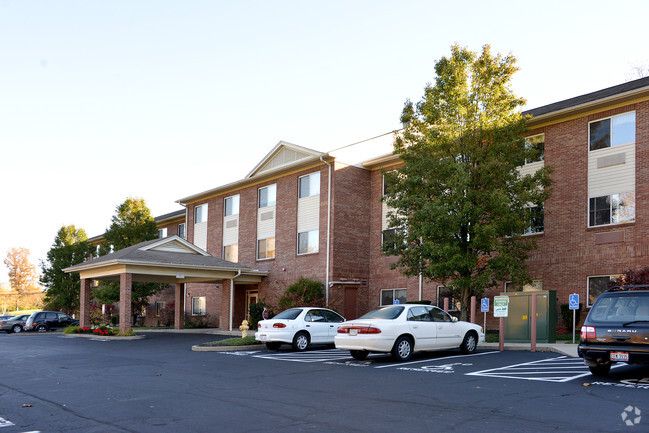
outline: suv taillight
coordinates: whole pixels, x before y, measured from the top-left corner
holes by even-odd
[[[596,335],[595,328],[591,326],[582,326],[581,330],[580,337],[583,340],[591,339],[595,339]]]

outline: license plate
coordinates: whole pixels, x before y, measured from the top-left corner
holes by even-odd
[[[356,336],[358,333],[358,329],[350,329],[349,334],[349,335],[354,336]]]
[[[260,341],[266,341],[268,339],[267,335],[261,334],[258,339]]]
[[[629,356],[628,352],[611,352],[610,355],[610,360],[613,361],[625,361],[625,362],[629,360]]]

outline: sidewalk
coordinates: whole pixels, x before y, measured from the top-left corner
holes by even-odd
[[[554,343],[536,343],[536,352],[555,352],[566,356],[578,358],[577,349],[578,344],[573,344],[570,342],[558,342]],[[504,343],[504,350],[523,350],[530,351],[531,347],[530,343]],[[498,350],[499,346],[499,343],[481,343],[478,347],[482,349]]]

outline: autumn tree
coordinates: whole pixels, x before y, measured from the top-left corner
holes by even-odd
[[[104,235],[104,241],[100,248],[100,254],[106,254],[111,251],[115,251],[146,241],[154,239],[158,236],[157,226],[143,198],[127,198],[123,203],[117,206],[115,214],[112,218],[110,226]],[[151,283],[133,282],[132,287],[132,301],[133,323],[137,315],[148,302],[148,298],[161,290],[163,286],[157,283]],[[120,288],[118,282],[107,281],[94,291],[94,296],[103,303],[115,303],[119,301]]]
[[[8,252],[7,256],[4,261],[9,271],[9,279],[12,290],[19,295],[24,295],[37,289],[38,276],[36,266],[31,263],[30,258],[30,251],[26,248],[11,248]]]
[[[50,309],[59,310],[71,314],[79,310],[80,278],[78,273],[66,273],[62,269],[87,261],[94,249],[88,242],[86,232],[82,229],[78,229],[73,225],[60,228],[48,253],[46,262],[41,261],[42,275],[40,281],[47,289],[44,300]]]
[[[394,266],[407,276],[421,275],[428,280],[442,282],[455,293],[461,304],[461,319],[467,320],[471,297],[505,279],[521,284],[530,280],[525,263],[529,251],[536,247],[533,237],[522,236],[533,224],[550,193],[550,170],[547,166],[530,175],[522,176],[518,169],[527,159],[538,160],[543,149],[525,145],[526,119],[520,114],[524,100],[516,96],[510,88],[511,78],[517,70],[514,56],[493,55],[489,46],[484,46],[480,54],[455,45],[449,57],[442,57],[435,65],[435,84],[426,86],[422,100],[415,104],[407,100],[401,116],[403,131],[396,139],[395,151],[405,163],[402,167],[385,173],[386,193],[384,200],[392,210],[389,214],[389,223],[394,234],[389,242],[384,242],[385,254],[399,256]]]

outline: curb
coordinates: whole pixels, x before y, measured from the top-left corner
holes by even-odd
[[[210,346],[196,345],[192,346],[192,351],[207,352],[223,352],[236,351],[255,350],[264,349],[266,345],[262,344],[257,344],[255,345],[229,346]]]
[[[124,341],[145,339],[147,337],[143,335],[127,336],[104,336],[92,334],[64,334],[64,337],[69,338],[81,338],[101,340],[115,340],[120,341],[120,340]]]

